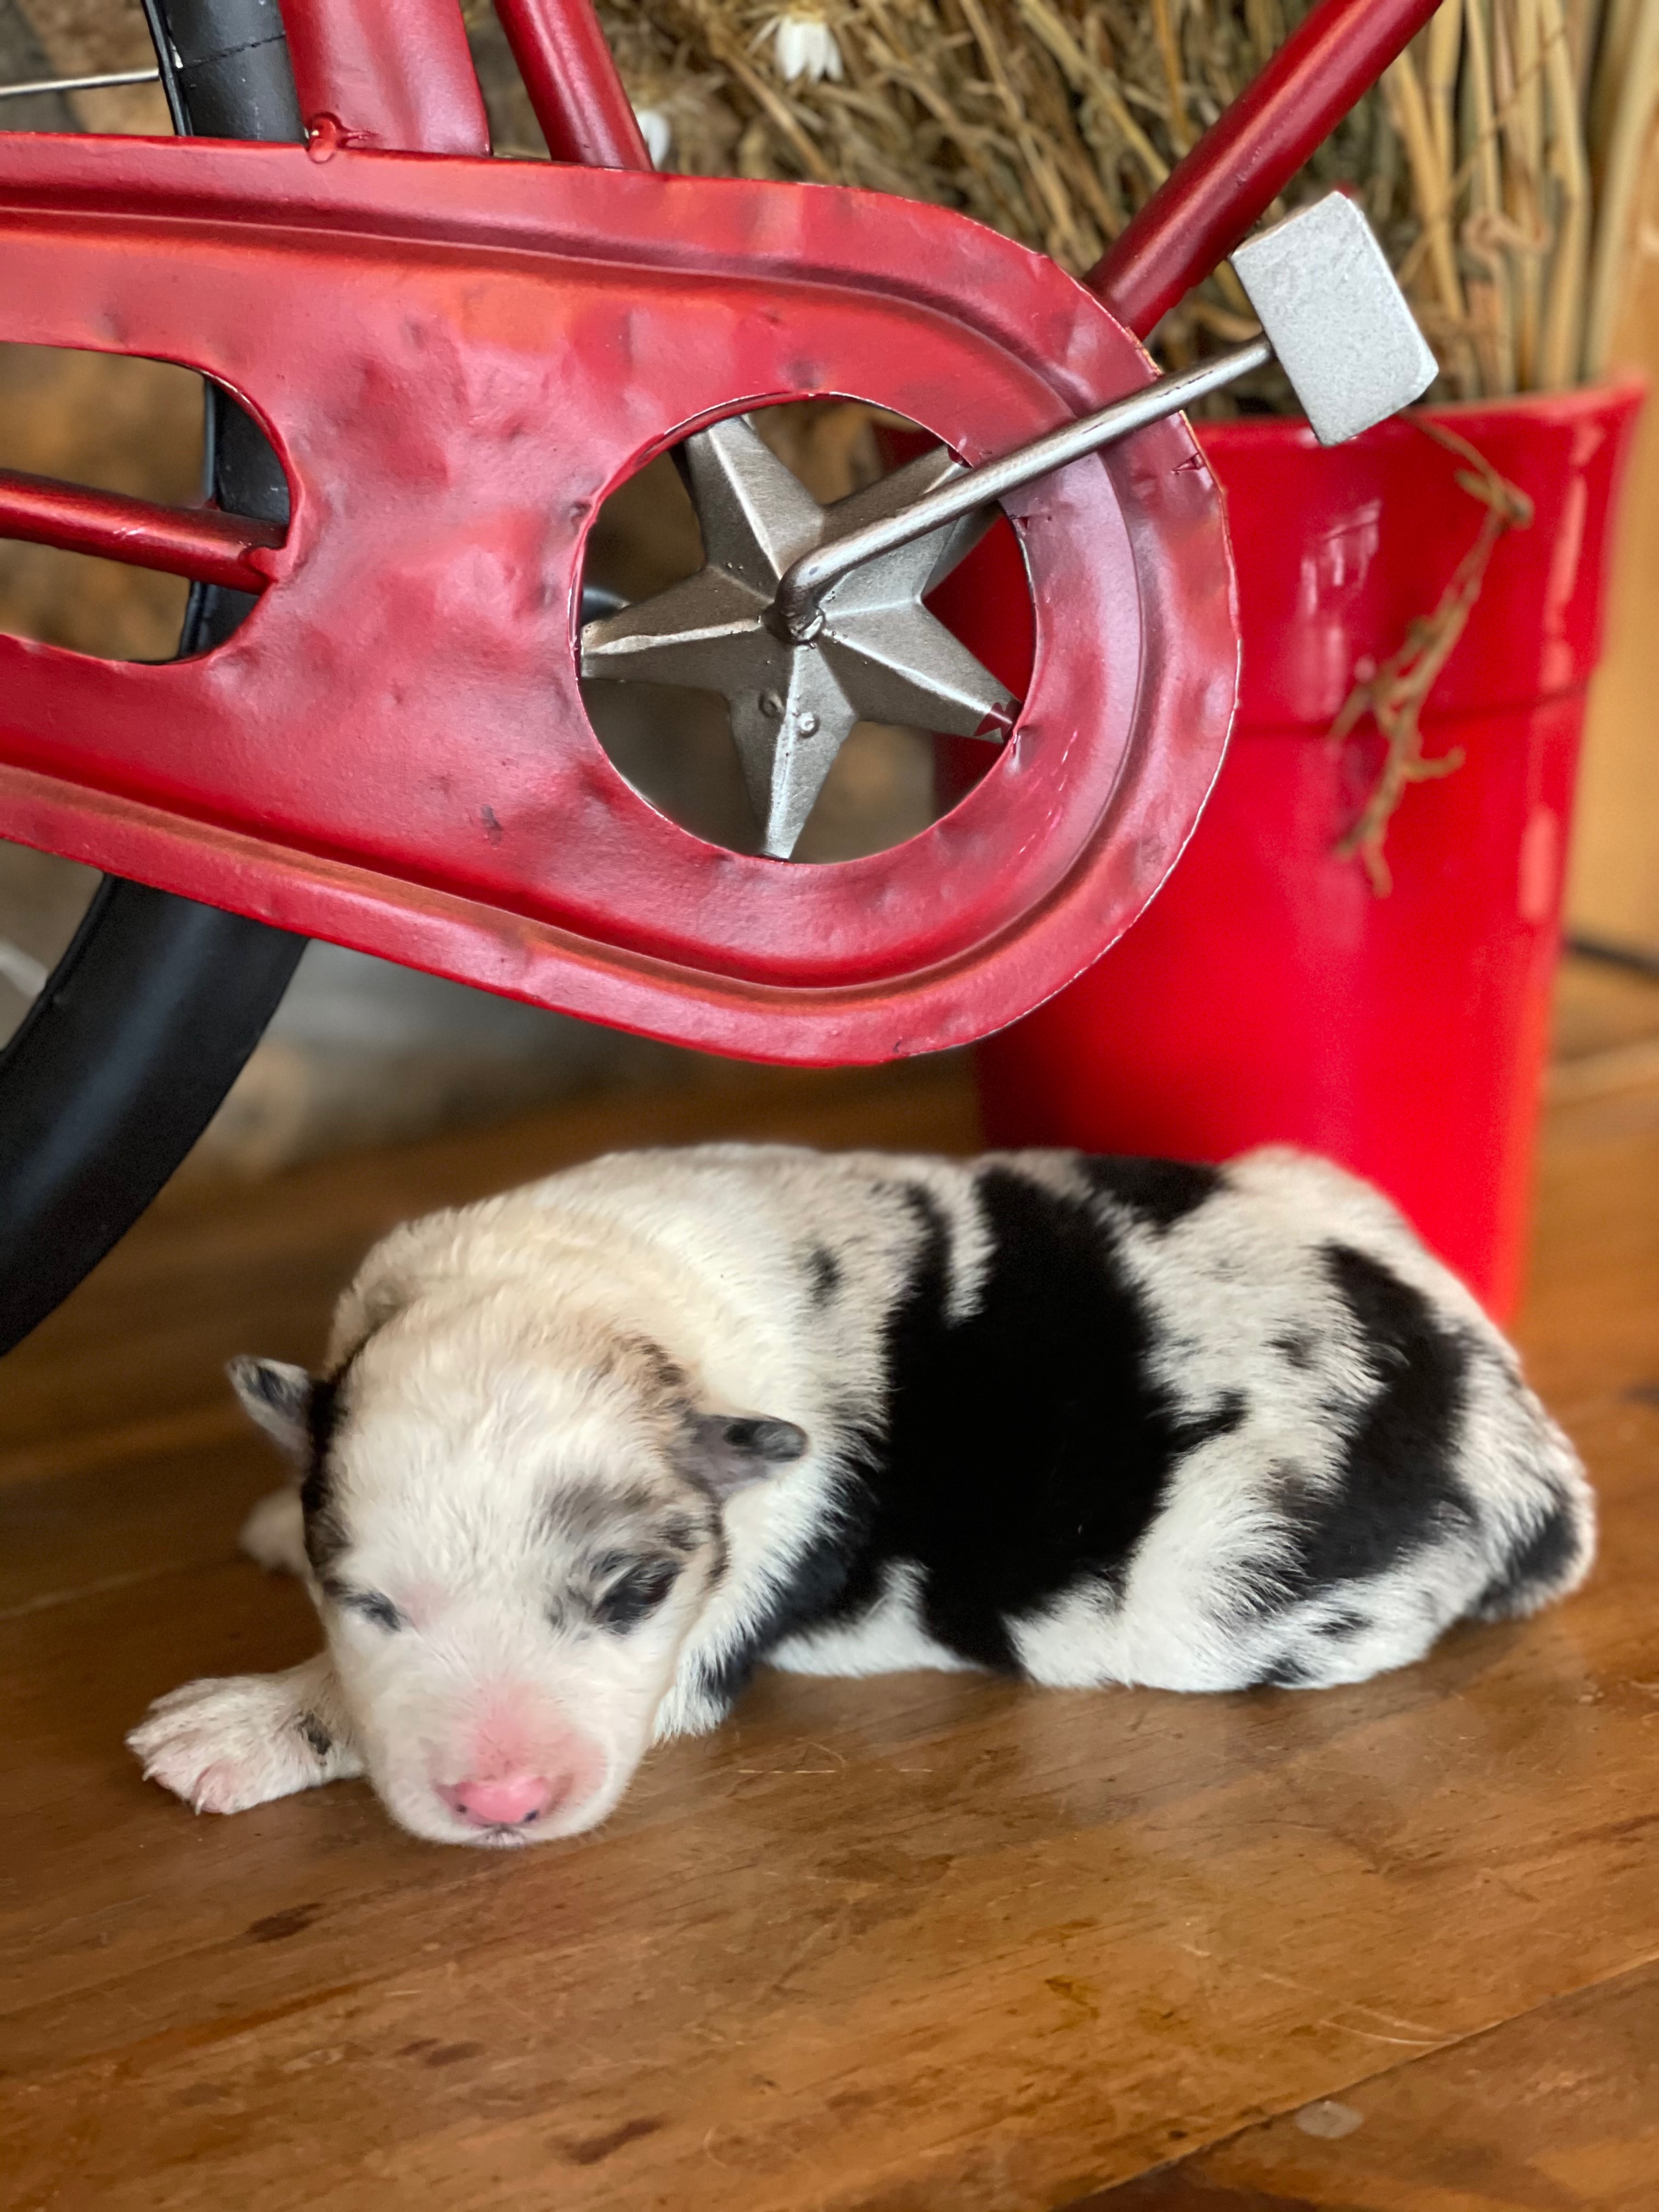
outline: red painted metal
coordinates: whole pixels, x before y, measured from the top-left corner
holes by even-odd
[[[983,1088],[994,1139],[1224,1158],[1263,1141],[1292,1141],[1325,1152],[1380,1184],[1500,1316],[1513,1310],[1521,1280],[1565,852],[1586,686],[1598,656],[1617,490],[1642,394],[1631,386],[1446,411],[1443,417],[1535,501],[1534,524],[1498,542],[1475,609],[1422,718],[1427,753],[1466,750],[1457,773],[1410,790],[1389,832],[1393,892],[1378,898],[1358,862],[1334,852],[1377,771],[1381,741],[1323,742],[1358,669],[1391,653],[1433,602],[1478,529],[1481,510],[1455,483],[1460,462],[1402,420],[1328,453],[1291,422],[1206,427],[1202,442],[1228,492],[1240,561],[1244,654],[1239,726],[1216,792],[1184,864],[1131,933],[1075,986],[980,1052]]]
[[[123,348],[189,364],[227,386],[263,421],[289,472],[294,503],[283,580],[225,647],[166,667],[109,664],[0,637],[0,823],[6,834],[285,925],[581,1013],[707,1046],[788,1060],[874,1060],[962,1042],[1013,1017],[1079,971],[1149,898],[1189,834],[1224,746],[1237,675],[1231,575],[1218,493],[1184,424],[1170,422],[1030,491],[1018,515],[1042,643],[1019,732],[988,776],[949,817],[896,850],[833,868],[794,867],[711,848],[655,813],[610,766],[581,711],[574,645],[583,538],[601,500],[647,457],[704,421],[764,401],[848,392],[907,414],[973,459],[1145,380],[1151,364],[1102,307],[1049,264],[942,210],[844,191],[331,149],[34,137],[0,141],[0,337],[45,344]]]
[[[281,0],[299,104],[308,129],[356,146],[460,155],[484,155],[489,151],[489,125],[457,0]]]
[[[1129,223],[1085,280],[1128,328],[1145,337],[1179,299],[1232,251],[1322,141],[1434,14],[1440,0],[1322,0]]]
[[[263,422],[289,476],[294,519],[281,549],[255,549],[243,525],[154,511],[126,546],[237,562],[271,580],[254,613],[223,647],[166,667],[112,665],[0,636],[0,832],[189,896],[568,1011],[721,1050],[805,1061],[877,1060],[963,1042],[1009,1020],[1078,974],[1146,905],[1188,837],[1224,751],[1237,678],[1234,585],[1219,492],[1185,424],[1166,422],[1024,495],[1000,557],[1036,618],[1035,665],[1014,738],[944,821],[896,850],[835,868],[794,867],[711,848],[656,814],[611,767],[582,712],[574,647],[584,538],[602,499],[653,454],[706,422],[769,401],[848,393],[907,415],[972,461],[1146,381],[1151,364],[1120,320],[1049,264],[942,210],[849,191],[619,173],[648,167],[642,138],[587,0],[499,0],[498,11],[558,164],[483,161],[481,111],[451,0],[284,0],[307,147],[0,137],[0,339],[150,354],[214,376]],[[1197,153],[1139,245],[1169,282],[1172,204],[1190,238],[1237,226],[1312,111],[1307,40],[1243,118]],[[115,536],[116,519],[91,495],[58,495],[52,527]],[[1404,19],[1398,0],[1365,0],[1366,13]],[[1352,97],[1358,76],[1320,46]]]
[[[643,136],[589,0],[496,0],[495,9],[554,161],[606,168],[649,170],[652,165]]]
[[[183,510],[11,471],[0,470],[0,537],[24,540],[246,591],[262,591],[281,567],[270,556],[285,540],[282,528],[205,509]]]

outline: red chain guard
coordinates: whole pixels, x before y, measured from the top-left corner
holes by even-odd
[[[909,416],[971,460],[1000,451],[1147,380],[1138,343],[1055,265],[944,210],[846,191],[349,150],[21,135],[0,138],[0,339],[165,357],[219,380],[261,419],[289,471],[294,519],[260,605],[228,643],[200,658],[159,666],[116,664],[0,635],[0,834],[278,924],[546,1006],[689,1044],[777,1060],[869,1061],[960,1044],[1013,1019],[1072,978],[1133,921],[1179,855],[1220,764],[1236,697],[1238,630],[1221,496],[1182,421],[1053,477],[1013,505],[1036,609],[1037,660],[1016,738],[978,787],[930,830],[879,856],[822,868],[733,855],[659,816],[611,767],[582,711],[574,643],[583,536],[605,494],[653,452],[708,420],[765,402],[845,393]]]

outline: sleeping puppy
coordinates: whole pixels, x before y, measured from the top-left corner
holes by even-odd
[[[331,1779],[364,1773],[404,1828],[441,1842],[514,1845],[592,1828],[613,1809],[652,1741],[718,1725],[759,1663],[821,1674],[984,1668],[1052,1685],[1143,1684],[1195,1692],[1347,1683],[1419,1659],[1452,1621],[1524,1614],[1575,1586],[1593,1554],[1593,1504],[1577,1460],[1477,1304],[1374,1191],[1316,1158],[1264,1150],[1221,1169],[1048,1152],[941,1159],[732,1146],[611,1156],[504,1197],[404,1225],[375,1248],[340,1303],[325,1375],[248,1358],[230,1370],[244,1405],[295,1462],[297,1483],[257,1509],[244,1537],[256,1559],[301,1574],[325,1625],[326,1650],[287,1674],[198,1681],[160,1700],[130,1740],[147,1772],[202,1810],[232,1812]]]

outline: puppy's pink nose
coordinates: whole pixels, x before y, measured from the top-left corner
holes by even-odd
[[[511,1827],[530,1825],[544,1815],[563,1792],[552,1780],[542,1776],[517,1775],[502,1779],[468,1780],[453,1784],[436,1784],[437,1793],[458,1815],[479,1828]]]

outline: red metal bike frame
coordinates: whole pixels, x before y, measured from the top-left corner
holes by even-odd
[[[309,132],[365,148],[482,155],[490,151],[488,121],[462,19],[453,0],[281,0],[300,109]]]
[[[940,209],[842,191],[642,175],[643,145],[586,0],[501,0],[501,13],[550,144],[589,167],[491,162],[457,9],[444,0],[284,0],[309,144],[295,149],[124,139],[0,137],[0,339],[155,355],[216,378],[263,422],[289,473],[294,514],[285,539],[220,515],[180,514],[21,478],[0,479],[0,530],[266,590],[252,617],[215,652],[160,667],[112,664],[0,636],[0,833],[216,903],[547,1005],[715,1049],[800,1060],[873,1060],[961,1042],[1010,1020],[1074,975],[1134,918],[1177,857],[1219,765],[1237,690],[1237,629],[1224,525],[1214,483],[1183,423],[1168,422],[1039,485],[1014,508],[1037,620],[1037,658],[1016,737],[984,781],[931,830],[889,853],[832,868],[795,867],[714,848],[655,814],[609,764],[583,714],[574,649],[584,539],[603,498],[649,457],[706,422],[769,401],[848,393],[908,415],[970,460],[996,452],[1145,380],[1151,364],[1121,322],[1050,264]],[[1372,15],[1421,15],[1421,1],[1365,0]]]
[[[649,170],[652,166],[641,130],[589,0],[496,0],[496,11],[554,160],[593,167]]]

